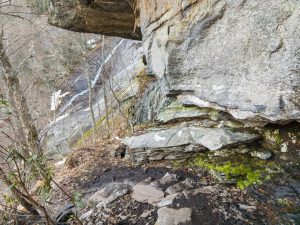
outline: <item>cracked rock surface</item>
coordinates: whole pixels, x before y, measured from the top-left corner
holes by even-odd
[[[170,0],[156,1],[139,0],[140,17],[144,46],[144,51],[147,57],[149,70],[158,77],[164,90],[171,94],[186,92],[183,96],[191,103],[200,107],[208,107],[228,112],[237,119],[242,120],[282,123],[293,120],[299,120],[300,114],[299,108],[300,92],[299,68],[300,62],[299,54],[300,40],[300,3],[296,0],[289,1],[279,0],[274,0],[270,3],[257,0],[242,0],[234,1],[224,0],[186,1],[182,0],[174,2]]]
[[[257,139],[259,136],[253,134],[242,132],[234,132],[229,129],[223,128],[211,128],[189,127],[179,127],[149,132],[138,136],[127,137],[124,142],[131,150],[131,155],[135,163],[143,162],[148,160],[177,159],[190,157],[192,154],[208,149],[212,151],[245,143],[249,143]]]

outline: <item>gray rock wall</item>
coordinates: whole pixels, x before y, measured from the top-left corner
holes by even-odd
[[[253,0],[137,0],[130,6],[108,8],[99,6],[108,3],[101,0],[95,0],[94,4],[85,7],[77,1],[71,7],[55,6],[49,21],[55,18],[66,18],[66,22],[60,19],[50,23],[69,29],[113,35],[135,39],[142,36],[144,53],[148,75],[153,75],[158,79],[148,86],[135,107],[135,124],[154,122],[150,124],[156,129],[148,130],[146,134],[129,138],[124,141],[132,150],[133,162],[143,162],[149,160],[184,158],[205,149],[217,150],[258,140],[257,131],[268,123],[286,124],[292,121],[300,121],[300,0],[271,0],[267,1]],[[176,139],[179,144],[169,146],[163,141],[169,138],[155,142],[155,138],[162,133],[180,129],[182,123],[187,130],[194,129],[202,131],[192,143],[189,135]],[[68,16],[62,17],[61,9],[67,14],[74,13],[85,21],[86,26]],[[239,130],[247,127],[257,127],[246,134],[251,138],[244,140]],[[118,21],[125,11],[131,20],[123,24]],[[206,143],[215,145],[222,143],[219,148],[209,148]],[[140,29],[141,35],[136,36],[136,28]],[[159,145],[152,147],[144,145],[158,143]],[[121,76],[116,80],[122,85]],[[117,0],[110,2],[116,7]],[[205,136],[205,142],[199,143]],[[69,0],[64,4],[71,4]],[[133,34],[128,27],[133,29]],[[186,147],[192,145],[192,149]],[[58,21],[63,21],[66,25]]]
[[[300,2],[296,0],[274,0],[270,1],[248,0],[240,0],[236,1],[224,0],[187,1],[179,0],[175,2],[169,0],[155,1],[139,0],[139,6],[141,14],[140,18],[144,44],[144,50],[147,57],[149,68],[160,80],[164,90],[168,93],[187,93],[197,100],[192,104],[202,107],[208,107],[230,112],[236,119],[243,120],[282,123],[300,118],[300,6]]]
[[[300,81],[299,77],[300,57],[300,2],[296,0],[272,0],[268,1],[250,0],[175,0],[150,0],[122,1],[116,0],[108,2],[101,0],[96,0],[89,4],[84,1],[65,1],[55,0],[49,20],[51,24],[68,29],[78,31],[99,33],[136,39],[142,36],[144,49],[148,64],[148,73],[153,74],[158,78],[165,94],[187,94],[194,99],[193,104],[202,107],[212,108],[228,112],[238,120],[256,122],[262,121],[274,123],[284,123],[300,119]],[[142,34],[138,33],[140,29]]]

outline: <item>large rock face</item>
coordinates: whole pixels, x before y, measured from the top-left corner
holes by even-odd
[[[275,0],[262,2],[258,0],[205,0],[201,1],[193,0],[150,0],[124,1],[119,0],[105,1],[101,0],[87,1],[54,0],[54,6],[49,20],[51,24],[76,31],[92,32],[125,37],[135,39],[142,38],[137,27],[141,29],[144,46],[144,50],[148,63],[148,71],[159,78],[162,88],[167,94],[188,94],[188,98],[192,98],[194,105],[216,109],[228,112],[237,119],[255,122],[260,121],[275,123],[283,123],[300,119],[300,81],[299,77],[300,59],[300,2],[296,0]]]
[[[49,18],[49,23],[56,26],[75,31],[93,33],[97,33],[134,39],[141,39],[141,34],[139,29],[135,27],[134,10],[130,0],[126,1],[122,0],[112,0],[108,1],[102,0],[53,0],[53,6]]]
[[[279,123],[300,118],[300,17],[300,2],[296,0],[287,1],[283,0],[262,1],[254,0],[239,0],[235,1],[223,0],[186,1],[182,0],[174,1],[167,0],[161,1],[154,1],[140,0],[138,5],[144,42],[144,50],[147,56],[149,68],[159,78],[165,90],[170,93],[187,93],[195,100],[194,104],[200,107],[208,107],[230,112],[236,118],[241,120],[274,122]]]
[[[248,0],[146,0],[127,1],[115,0],[110,1],[94,0],[91,4],[86,1],[54,0],[55,5],[49,20],[54,25],[73,30],[99,33],[137,39],[143,37],[143,61],[147,66],[147,74],[158,78],[147,87],[135,108],[135,116],[134,125],[144,123],[156,127],[155,131],[125,139],[125,143],[130,149],[134,162],[143,162],[151,160],[185,158],[204,149],[217,150],[256,140],[256,135],[240,133],[237,128],[263,126],[269,123],[286,124],[292,121],[300,121],[300,0],[272,0],[268,1]],[[183,135],[170,142],[169,141],[178,130]],[[182,129],[177,122],[184,122],[189,128]],[[194,138],[191,134],[192,130],[198,133]]]

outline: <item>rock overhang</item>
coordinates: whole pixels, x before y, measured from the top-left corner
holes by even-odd
[[[89,5],[81,1],[61,0],[54,0],[54,6],[49,19],[51,24],[68,29],[77,31],[98,33],[134,39],[143,39],[144,53],[147,59],[148,72],[155,75],[158,79],[165,93],[176,93],[191,91],[193,99],[197,99],[195,106],[206,108],[198,102],[205,102],[208,107],[229,113],[239,121],[283,124],[300,119],[300,89],[299,68],[300,28],[299,20],[300,16],[300,2],[295,0],[290,1],[274,0],[271,4],[256,0],[250,1],[237,0],[233,2],[228,0],[196,1],[179,0],[175,1],[169,0],[143,0],[129,1],[113,0],[108,2],[103,0],[95,0]]]
[[[134,8],[130,0],[112,0],[108,1],[102,0],[52,0],[52,5],[50,8],[50,12],[48,21],[52,25],[62,28],[78,32],[94,33],[112,36],[116,36],[136,40],[141,40],[142,36],[139,27],[136,27],[134,11]]]

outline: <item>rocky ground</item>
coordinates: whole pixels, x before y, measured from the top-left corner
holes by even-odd
[[[81,207],[78,213],[82,222],[87,225],[114,224],[124,225],[129,224],[146,225],[144,224],[166,225],[191,224],[299,224],[300,192],[299,168],[293,166],[292,170],[283,171],[260,184],[254,184],[244,189],[237,188],[236,182],[221,180],[209,170],[191,164],[191,160],[176,162],[169,161],[161,162],[153,162],[137,168],[131,166],[131,161],[125,154],[125,150],[119,141],[114,140],[107,143],[99,143],[90,148],[80,148],[74,151],[66,161],[63,169],[58,177],[61,185],[68,190],[75,190],[82,195],[80,202]],[[74,210],[72,204],[62,205],[56,212],[57,218],[64,225]],[[67,203],[58,198],[62,196],[55,196],[56,201]]]

